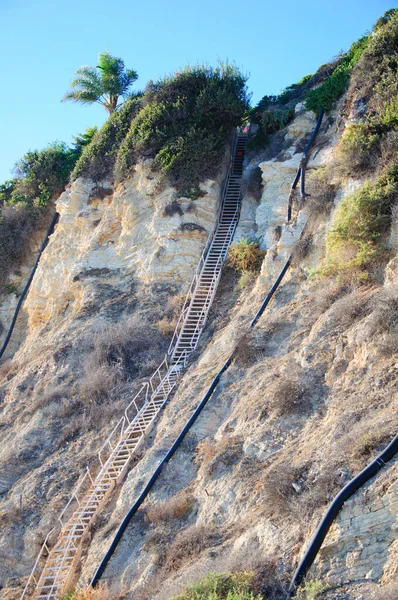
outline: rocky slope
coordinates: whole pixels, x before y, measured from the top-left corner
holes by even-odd
[[[234,274],[226,269],[200,348],[145,446],[143,455],[97,523],[82,566],[81,583],[88,581],[108,546],[118,524],[206,390],[212,378],[235,347],[234,359],[216,392],[126,532],[103,578],[113,591],[134,598],[166,599],[210,571],[256,568],[269,583],[269,594],[282,589],[329,500],[396,430],[397,357],[381,350],[380,341],[371,331],[379,295],[395,289],[397,276],[394,260],[378,283],[357,288],[334,281],[307,277],[323,256],[325,236],[337,204],[363,181],[351,179],[339,181],[331,214],[312,216],[308,205],[295,204],[293,224],[285,224],[287,195],[305,144],[315,124],[315,115],[298,105],[293,123],[277,134],[264,153],[249,155],[241,219],[235,240],[255,232],[267,253],[257,280],[238,291]],[[25,306],[29,329],[2,382],[2,524],[0,552],[4,559],[1,598],[16,598],[43,536],[50,529],[72,486],[109,431],[138,381],[152,370],[168,343],[156,330],[156,322],[164,316],[167,300],[187,287],[213,221],[221,181],[205,183],[206,195],[194,201],[177,198],[174,189],[159,190],[144,166],[115,190],[80,179],[59,198],[60,223],[46,251]],[[336,587],[365,577],[376,586],[396,581],[396,544],[397,462],[346,505],[328,537],[312,576]],[[308,168],[311,172],[330,163],[348,120],[340,104],[325,120]],[[307,222],[311,241],[306,257],[296,259],[270,307],[251,333],[249,324]],[[116,362],[104,364],[100,357],[114,347],[129,348],[118,324],[139,344],[117,355],[129,377],[119,377]],[[360,598],[353,583],[338,597]],[[151,332],[149,345],[143,337],[142,324]],[[262,171],[259,186],[252,183],[258,168]],[[369,556],[378,556],[369,568]]]

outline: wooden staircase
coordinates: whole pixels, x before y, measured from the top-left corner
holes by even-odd
[[[210,236],[197,268],[169,349],[169,353],[150,379],[143,386],[127,407],[123,415],[98,453],[100,468],[96,477],[88,470],[73,491],[67,504],[59,517],[61,528],[55,545],[51,548],[49,541],[55,533],[53,529],[47,536],[26,585],[21,598],[48,599],[59,598],[66,593],[74,583],[75,574],[80,558],[84,541],[94,520],[104,506],[115,485],[121,482],[126,473],[132,458],[144,440],[178,380],[186,364],[188,357],[196,348],[219,282],[222,266],[225,259],[238,222],[241,198],[240,184],[241,180],[246,136],[238,133],[235,138],[229,171],[223,191],[214,234]]]

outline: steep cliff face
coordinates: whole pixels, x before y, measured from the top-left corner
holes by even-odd
[[[170,299],[177,299],[177,309],[182,294],[186,292],[208,236],[214,225],[223,177],[222,171],[217,181],[207,180],[201,184],[203,195],[195,200],[180,197],[172,187],[161,188],[146,164],[137,166],[134,175],[113,190],[106,180],[99,186],[86,179],[78,179],[61,195],[56,206],[60,219],[41,260],[19,321],[20,334],[16,340],[25,339],[19,350],[2,369],[1,397],[2,415],[1,538],[0,545],[5,567],[1,571],[1,586],[12,576],[11,585],[30,570],[43,537],[54,524],[69,492],[87,464],[95,463],[96,452],[106,438],[138,383],[156,369],[167,349],[169,338],[161,334],[156,323],[168,313],[173,320],[175,309]],[[6,298],[3,303],[4,326],[14,305]],[[21,281],[31,267],[30,262],[21,271]]]
[[[306,270],[319,264],[330,217],[311,219],[308,209],[295,210],[295,223],[285,225],[287,195],[301,156],[303,145],[315,123],[314,115],[298,108],[296,120],[284,133],[283,151],[265,160],[256,155],[247,166],[247,175],[258,166],[262,173],[262,195],[256,200],[249,191],[243,201],[241,224],[235,239],[254,230],[268,251],[254,288],[232,292],[230,275],[225,276],[197,362],[191,366],[149,442],[143,458],[128,476],[118,499],[102,517],[102,527],[94,533],[81,578],[86,583],[105,552],[122,517],[137,498],[143,486],[205,392],[210,381],[236,345],[235,360],[212,399],[156,485],[144,507],[132,521],[106,571],[104,580],[114,592],[132,593],[133,597],[166,599],[179,592],[186,583],[198,580],[210,571],[229,571],[273,564],[283,588],[287,570],[292,568],[327,504],[350,476],[369,460],[370,449],[389,437],[396,428],[396,358],[381,355],[376,341],[369,334],[370,309],[366,308],[380,289],[373,286],[351,291],[335,284],[307,279]],[[325,544],[325,563],[322,557],[311,575],[335,586],[362,577],[368,551],[375,552],[380,560],[365,574],[371,581],[394,582],[391,566],[396,559],[394,528],[396,493],[393,488],[377,488],[377,501],[385,506],[384,521],[391,533],[371,538],[358,563],[348,528],[338,527]],[[247,334],[248,325],[309,219],[313,250],[286,277],[270,309],[253,333]],[[309,171],[329,164],[344,127],[337,110],[325,123],[309,166]],[[370,517],[359,499],[354,528],[377,527],[377,513]],[[363,182],[350,179],[341,184],[336,194],[336,205]],[[377,432],[373,442],[366,437],[370,426]],[[351,518],[348,506],[341,519]]]
[[[125,482],[98,520],[82,564],[81,583],[88,581],[106,550],[119,523],[203,395],[216,372],[235,347],[233,365],[222,378],[220,386],[124,535],[104,578],[111,590],[138,598],[167,599],[208,572],[266,566],[280,583],[270,576],[270,588],[282,587],[329,500],[396,429],[397,368],[395,356],[382,351],[372,328],[377,297],[396,286],[394,259],[378,283],[357,288],[342,282],[307,277],[324,255],[325,236],[337,205],[364,182],[352,178],[338,182],[331,214],[312,216],[310,202],[302,206],[296,197],[292,224],[285,224],[287,195],[304,147],[315,124],[315,115],[298,104],[292,124],[277,134],[275,146],[250,157],[246,169],[247,185],[236,240],[254,232],[267,252],[257,281],[238,291],[231,271],[226,270],[206,329],[197,353]],[[153,368],[168,342],[156,333],[156,323],[165,313],[169,297],[186,289],[214,221],[221,180],[202,184],[205,195],[195,201],[178,197],[172,188],[160,190],[143,165],[114,191],[106,181],[99,187],[87,180],[77,180],[59,199],[60,222],[47,248],[26,303],[29,331],[2,384],[3,436],[2,519],[1,555],[5,557],[2,597],[16,597],[37,553],[39,539],[50,529],[75,480],[106,437],[137,384]],[[395,549],[396,463],[381,478],[346,506],[327,541],[313,574],[336,586],[365,576],[377,582],[394,580]],[[325,121],[308,166],[310,172],[330,164],[346,124],[339,105]],[[247,327],[306,225],[311,240],[306,256],[296,259],[269,309],[251,333]],[[127,345],[138,338],[138,345],[106,364],[97,357],[108,336],[107,349]],[[105,371],[109,384],[98,400],[99,375]],[[372,570],[365,567],[371,552],[379,557]],[[254,172],[262,172],[255,193],[251,184]],[[380,514],[386,529],[374,535]],[[117,361],[127,369],[127,376],[118,376]],[[150,334],[150,343],[142,339],[142,325]],[[86,383],[96,369],[97,380]],[[377,437],[368,440],[369,429]]]

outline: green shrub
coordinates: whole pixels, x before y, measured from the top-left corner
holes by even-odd
[[[119,175],[126,176],[138,157],[153,158],[163,174],[180,189],[197,186],[199,182],[205,178],[214,176],[221,164],[225,146],[231,134],[231,130],[239,124],[248,106],[246,78],[234,65],[221,64],[216,68],[204,66],[188,67],[171,77],[165,78],[155,83],[149,82],[143,97],[143,106],[132,122],[130,128],[119,149],[116,164],[116,170]]]
[[[345,134],[342,140],[339,150],[340,161],[345,172],[357,172],[364,171],[374,166],[378,158],[379,152],[379,136],[372,129],[371,124],[367,121],[352,125]]]
[[[262,130],[266,135],[274,133],[280,129],[286,126],[294,117],[294,107],[285,107],[280,109],[270,110],[266,110],[262,113],[261,118],[261,122]]]
[[[294,597],[294,600],[315,600],[321,596],[326,589],[326,586],[319,580],[311,580],[306,582],[303,586],[301,586],[297,593]]]
[[[323,106],[326,113],[330,111],[335,101],[337,101],[346,89],[350,79],[350,74],[355,64],[358,62],[368,43],[369,36],[364,36],[353,44],[348,52],[339,59],[337,65],[328,79],[321,85],[315,89],[309,91],[306,96],[306,108],[313,111],[318,114]]]
[[[124,103],[119,110],[113,113],[99,131],[95,133],[90,143],[85,146],[72,174],[72,179],[82,176],[91,177],[95,182],[111,175],[115,162],[117,153],[120,145],[126,135],[134,116],[138,111],[140,107],[140,101],[139,97],[135,96]]]
[[[68,182],[72,170],[78,157],[77,153],[65,144],[60,142],[56,142],[51,144],[46,148],[40,151],[36,150],[27,152],[21,160],[17,162],[14,168],[17,177],[14,181],[14,186],[10,197],[7,203],[10,205],[20,203],[27,205],[43,206],[60,194]]]
[[[250,585],[254,578],[254,573],[243,572],[232,574],[215,574],[211,573],[203,580],[199,583],[189,587],[181,594],[170,600],[262,600],[261,596],[257,596],[251,590]]]
[[[306,94],[311,88],[326,80],[333,71],[338,61],[321,66],[315,74],[305,76],[298,82],[287,87],[278,95],[267,95],[262,98],[256,107],[250,110],[249,117],[251,121],[259,126],[259,128],[255,135],[251,138],[248,145],[249,149],[255,151],[265,148],[269,142],[269,135],[275,133],[289,124],[294,117],[295,113],[294,108],[297,103],[305,98]]]
[[[385,251],[382,245],[383,237],[391,223],[391,208],[398,200],[398,162],[382,174],[375,182],[366,184],[357,192],[344,199],[340,204],[336,212],[332,229],[326,236],[326,271],[335,272],[342,272],[356,269],[363,274],[376,261],[380,258]]]
[[[247,238],[243,238],[237,243],[232,245],[228,253],[228,264],[233,268],[243,273],[246,272],[255,272],[260,270],[266,252],[259,247],[259,242],[255,240],[251,240]]]
[[[76,136],[72,136],[74,141],[73,143],[75,151],[80,157],[85,147],[89,145],[94,137],[98,130],[97,125],[92,127],[87,127],[84,133],[80,134]]]
[[[389,22],[390,19],[397,13],[398,9],[393,8],[386,11],[383,16],[378,19],[374,27],[375,32]]]
[[[12,195],[15,189],[15,187],[17,182],[16,178],[11,180],[7,180],[2,184],[0,184],[0,206],[2,206],[11,202]]]

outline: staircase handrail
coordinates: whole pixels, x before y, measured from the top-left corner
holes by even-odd
[[[31,584],[33,583],[38,584],[35,577],[35,573],[38,565],[42,557],[45,550],[49,553],[49,549],[47,543],[49,538],[54,531],[55,528],[52,528],[45,538],[33,567],[25,586],[20,600],[23,600]]]

